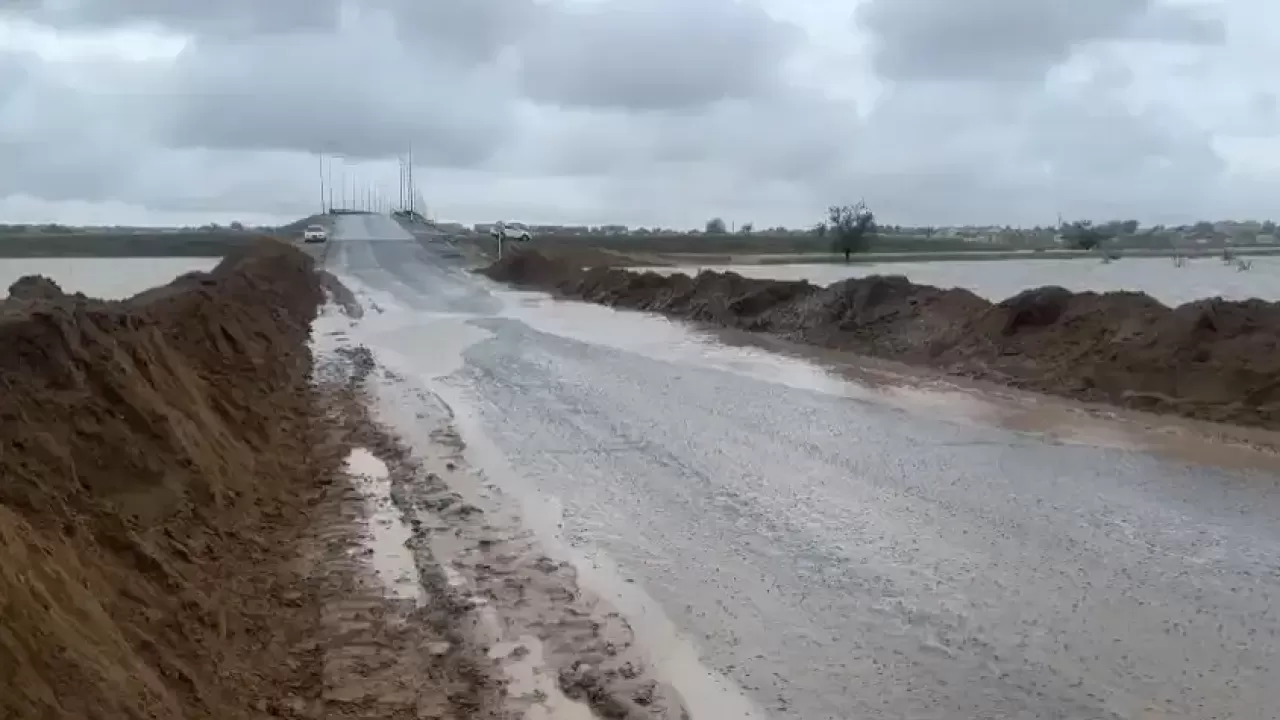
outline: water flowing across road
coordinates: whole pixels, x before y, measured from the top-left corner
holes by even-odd
[[[1219,470],[1121,446],[1067,443],[897,402],[798,360],[730,346],[662,319],[512,292],[466,273],[444,242],[416,241],[386,217],[341,217],[327,264],[383,310],[368,315],[358,340],[430,385],[453,405],[467,441],[489,455],[497,479],[557,510],[556,528],[577,553],[607,565],[643,593],[710,667],[774,718],[1267,718],[1280,704],[1280,499],[1273,474],[1260,470]]]

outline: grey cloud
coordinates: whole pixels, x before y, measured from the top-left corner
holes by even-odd
[[[157,25],[181,32],[232,37],[262,33],[278,33],[335,28],[340,20],[343,0],[223,0],[219,2],[193,2],[189,0],[11,0],[3,11],[20,15],[44,24],[60,27],[123,27],[143,25]]]
[[[1135,18],[1128,29],[1128,37],[1138,40],[1198,44],[1218,44],[1226,41],[1226,27],[1205,6],[1184,5],[1153,5],[1143,14]]]
[[[757,181],[771,178],[804,181],[829,173],[833,167],[848,162],[851,150],[855,147],[861,124],[854,105],[828,99],[819,93],[793,89],[750,100],[723,100],[703,107],[699,112],[660,112],[630,113],[622,110],[572,109],[543,109],[536,113],[537,119],[522,124],[524,135],[520,146],[530,150],[515,159],[525,168],[547,173],[585,176],[666,170],[674,182],[680,182],[684,167],[714,165]]]
[[[1155,4],[1154,0],[988,0],[868,0],[857,12],[858,23],[873,37],[875,66],[881,75],[892,80],[974,80],[1014,82],[1040,82],[1049,70],[1067,60],[1081,46],[1094,41],[1133,39],[1174,42],[1210,42],[1222,39],[1222,25],[1186,7]]]
[[[548,104],[642,110],[685,109],[698,107],[726,98],[748,98],[766,93],[778,83],[780,67],[800,39],[797,29],[772,18],[753,3],[730,0],[606,0],[546,15],[541,26],[533,28],[522,45],[524,91],[531,99]]]
[[[314,151],[383,159],[414,143],[430,201],[466,220],[508,216],[529,219],[694,226],[716,213],[742,222],[808,224],[829,204],[865,197],[887,220],[906,223],[1049,223],[1056,216],[1215,216],[1215,209],[1265,201],[1264,178],[1232,179],[1207,134],[1167,107],[1129,111],[1143,77],[1126,62],[1129,44],[1093,53],[1046,89],[1045,74],[1082,46],[1111,38],[1212,41],[1201,18],[1182,26],[1141,0],[1084,0],[1068,5],[1025,0],[1008,12],[995,0],[939,4],[922,0],[871,0],[861,19],[876,41],[876,67],[891,81],[861,109],[822,90],[847,90],[828,64],[812,62],[807,87],[789,85],[793,58],[810,61],[795,28],[768,17],[752,4],[718,0],[598,0],[569,7],[545,0],[365,1],[341,23],[271,21],[274,6],[233,4],[162,22],[194,35],[175,63],[50,63],[0,55],[0,197],[21,191],[52,199],[120,200],[175,211],[304,213],[316,203]],[[1208,115],[1226,98],[1256,126],[1275,113],[1275,96],[1232,87],[1205,100]],[[170,5],[134,2],[131,11],[82,15],[74,27],[157,21]],[[1179,79],[1190,87],[1220,75]],[[1093,72],[1082,85],[1077,71]]]
[[[113,96],[103,97],[82,91],[81,86],[49,70],[32,57],[0,52],[0,86],[4,91],[0,99],[0,196],[23,192],[32,193],[47,199],[66,200],[85,198],[107,199],[129,175],[133,162],[149,140],[145,118],[134,115],[131,105]],[[129,75],[127,69],[99,63],[78,79],[87,85]]]
[[[399,41],[408,49],[424,49],[437,56],[447,56],[463,64],[476,65],[491,61],[505,49],[523,43],[530,28],[538,26],[552,10],[548,5],[529,0],[473,0],[459,1],[389,0],[368,0],[362,5],[392,17]]]
[[[404,51],[395,40],[368,29],[337,35],[325,34],[249,39],[235,44],[200,41],[181,54],[170,82],[171,95],[166,99],[164,140],[172,147],[330,152],[365,158],[389,157],[403,152],[412,145],[424,165],[467,166],[482,163],[502,142],[512,127],[507,109],[512,97],[499,76],[483,68],[465,68]]]
[[[846,172],[844,183],[868,188],[866,195],[889,212],[936,223],[1005,221],[1028,223],[1051,222],[1057,211],[1077,216],[1150,215],[1165,208],[1175,214],[1206,206],[1208,191],[1225,169],[1208,135],[1165,107],[1133,113],[1123,102],[1087,85],[1070,94],[1037,92],[1010,95],[981,84],[924,84],[900,87],[885,97],[868,119],[856,171]]]

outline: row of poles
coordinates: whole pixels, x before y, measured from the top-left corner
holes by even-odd
[[[399,167],[398,198],[394,206],[382,187],[375,182],[363,180],[354,174],[348,174],[348,167],[343,156],[319,154],[319,185],[321,212],[326,213],[336,208],[347,210],[384,213],[394,210],[416,213],[425,211],[414,182],[414,162],[412,150],[398,157]],[[341,161],[338,168],[338,182],[334,182],[334,160]]]

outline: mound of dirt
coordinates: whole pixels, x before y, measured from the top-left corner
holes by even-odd
[[[59,298],[65,295],[60,286],[53,280],[44,276],[35,275],[21,277],[11,285],[8,292],[11,298],[25,300]]]
[[[289,671],[280,634],[294,598],[273,575],[283,541],[302,524],[302,499],[319,471],[310,448],[317,441],[308,338],[323,293],[310,258],[285,244],[265,240],[224,260],[210,273],[194,273],[128,300],[109,302],[67,296],[47,278],[23,278],[0,307],[0,718],[259,718]]]
[[[1209,420],[1274,428],[1280,427],[1280,304],[1253,300],[1235,303],[1214,298],[1171,308],[1142,293],[1076,293],[1056,286],[1029,290],[995,304],[967,291],[914,284],[903,277],[871,277],[845,280],[824,288],[808,283],[745,278],[734,273],[704,272],[694,277],[602,268],[588,269],[528,250],[507,257],[482,271],[495,280],[553,291],[568,297],[776,335],[806,343],[939,368],[954,374],[1003,382],[1017,387],[1086,400]]]
[[[328,271],[320,271],[321,286],[328,300],[338,306],[349,317],[357,319],[363,317],[364,311],[353,292],[334,275]]]
[[[629,253],[593,246],[584,242],[560,241],[538,239],[536,251],[514,243],[505,243],[503,253],[503,262],[520,262],[518,258],[528,255],[551,261],[581,268],[609,268],[669,266],[671,262],[658,256],[640,253]],[[488,257],[493,258],[491,247]]]

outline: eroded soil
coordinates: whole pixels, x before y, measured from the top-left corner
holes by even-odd
[[[423,438],[397,438],[372,412],[375,385],[390,378],[367,350],[345,343],[340,331],[312,332],[327,294],[326,316],[358,323],[363,309],[335,278],[317,273],[311,258],[281,242],[264,240],[206,273],[194,273],[125,301],[106,302],[67,293],[46,278],[23,278],[0,307],[0,718],[474,718],[681,717],[685,713],[675,693],[647,678],[626,622],[577,588],[571,569],[544,556],[511,515],[465,500],[455,487],[475,483],[447,414]]]

